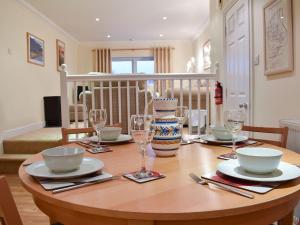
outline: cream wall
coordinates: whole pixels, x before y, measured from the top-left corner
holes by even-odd
[[[295,21],[300,21],[300,1],[296,0],[293,1],[293,15],[294,37],[294,56],[295,68],[293,72],[265,77],[264,72],[264,64],[263,60],[264,56],[263,47],[263,7],[268,0],[252,0],[252,5],[253,13],[252,17],[253,29],[253,55],[261,57],[259,65],[253,67],[253,121],[255,125],[272,126],[279,126],[279,120],[285,118],[300,118],[300,106],[298,98],[300,95],[300,90],[299,86],[300,82],[300,43],[299,39],[300,35],[300,23]],[[223,41],[223,11],[227,7],[235,0],[225,0],[223,3],[223,10],[220,10],[217,5],[217,1],[211,1],[210,10],[210,30],[212,49],[212,66],[216,62],[220,62],[220,80],[224,80],[223,74],[223,54],[224,50]]]
[[[0,27],[1,31],[0,40],[0,136],[8,130],[35,124],[42,124],[44,120],[43,100],[43,96],[60,95],[59,73],[56,69],[56,38],[66,43],[66,62],[71,73],[77,73],[77,61],[78,42],[53,24],[33,11],[20,1],[14,0],[1,0],[0,15]],[[45,66],[43,67],[27,63],[26,32],[30,32],[45,41]]]
[[[193,55],[193,48],[192,41],[180,41],[174,40],[176,41],[128,41],[122,42],[120,41],[116,42],[112,41],[102,42],[88,42],[80,43],[78,53],[79,51],[78,64],[78,68],[80,73],[85,73],[93,71],[92,58],[92,49],[97,48],[110,48],[114,49],[133,48],[148,48],[162,46],[167,46],[174,47],[173,54],[173,72],[186,72],[186,64]],[[119,52],[113,51],[111,56],[149,56],[153,55],[151,51],[121,51]]]
[[[194,41],[193,44],[193,48],[194,56],[196,60],[196,71],[198,72],[202,72],[204,71],[203,58],[203,46],[209,39],[210,41],[210,27],[208,22],[206,25]]]

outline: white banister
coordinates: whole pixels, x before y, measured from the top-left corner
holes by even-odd
[[[60,78],[60,83],[61,101],[61,110],[62,126],[63,128],[67,128],[70,126],[69,111],[68,94],[67,95],[68,88],[67,90],[68,80],[69,82],[68,77],[67,66],[64,64],[61,65]]]
[[[147,82],[150,81],[154,82],[154,92],[157,91],[160,93],[150,93],[153,96],[157,96],[174,97],[178,98],[178,105],[183,106],[188,106],[189,110],[189,118],[193,117],[198,120],[198,134],[203,125],[201,121],[201,110],[206,110],[207,117],[206,124],[209,125],[211,112],[209,112],[210,108],[210,86],[217,77],[217,73],[170,73],[146,74],[115,75],[99,73],[94,73],[75,75],[68,75],[66,65],[62,66],[60,85],[61,83],[61,99],[62,125],[66,128],[70,126],[69,118],[68,87],[68,83],[74,84],[75,89],[73,93],[75,93],[75,98],[73,102],[75,110],[75,124],[78,128],[78,121],[82,116],[78,115],[83,114],[83,123],[85,127],[88,126],[88,118],[86,109],[97,108],[104,108],[109,112],[110,120],[106,123],[111,125],[116,121],[127,124],[127,127],[122,127],[124,132],[130,132],[130,118],[132,113],[148,113],[148,105],[151,101],[148,98],[150,89],[153,91],[153,87],[148,87]],[[77,97],[77,85],[83,85],[83,93],[82,98],[83,102],[78,102]],[[189,119],[189,133],[192,133],[192,126],[196,124]],[[201,101],[202,95],[206,101],[205,108],[201,108]],[[145,82],[144,89],[140,90],[139,84]],[[198,118],[192,115],[198,110]],[[86,87],[90,87],[90,91],[86,91]],[[78,110],[83,106],[83,112]],[[94,87],[93,83],[97,84],[98,87]],[[141,95],[143,90],[145,96]],[[142,105],[146,107],[141,110]],[[157,89],[158,83],[160,88]],[[135,109],[133,112],[131,109]]]

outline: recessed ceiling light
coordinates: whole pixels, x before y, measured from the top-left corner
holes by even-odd
[[[97,18],[95,19],[97,23],[98,22],[100,21],[100,18]]]
[[[110,38],[111,38],[111,34],[110,36],[109,34],[105,37]]]
[[[165,16],[161,19],[166,20],[167,20],[167,17]]]
[[[165,35],[163,34],[158,35],[161,37],[162,37]]]

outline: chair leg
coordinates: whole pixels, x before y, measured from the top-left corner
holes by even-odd
[[[0,217],[0,224],[2,225],[6,225],[5,221],[3,217]]]

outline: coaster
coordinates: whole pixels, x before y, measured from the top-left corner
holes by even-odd
[[[217,157],[220,159],[228,160],[231,159],[237,159],[237,158],[236,154],[228,153],[220,155]]]
[[[107,147],[103,147],[102,150],[98,150],[95,148],[90,148],[84,149],[87,151],[93,154],[104,153],[108,152],[112,152],[113,150]]]
[[[165,178],[165,175],[160,174],[159,172],[151,171],[152,175],[151,177],[143,178],[136,178],[134,175],[137,171],[129,173],[122,175],[126,178],[138,183],[143,183],[159,179],[164,178]]]

